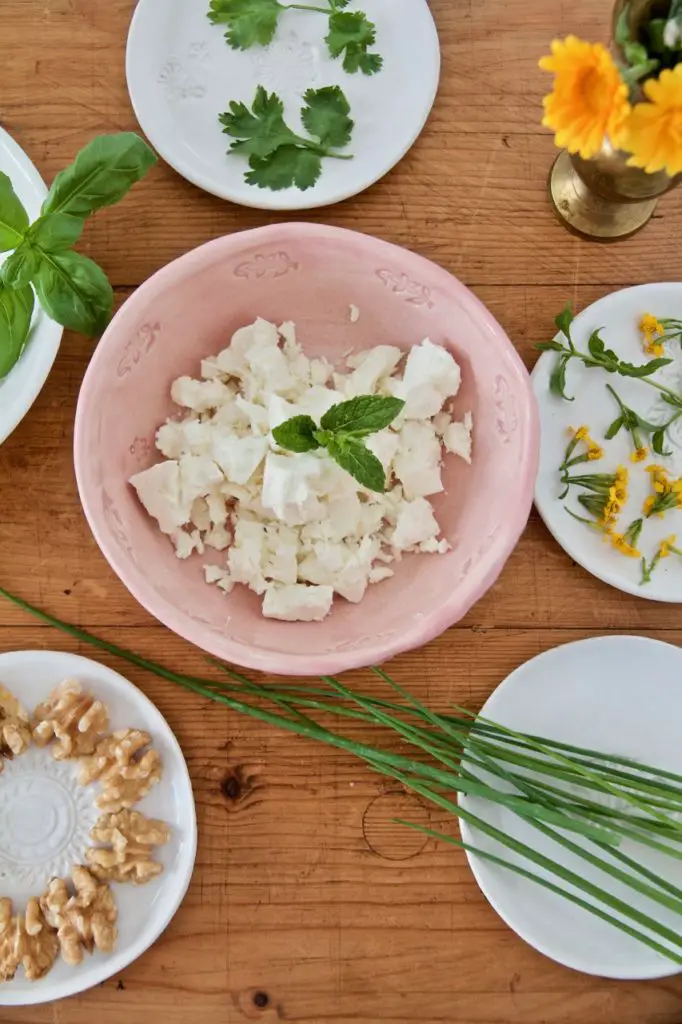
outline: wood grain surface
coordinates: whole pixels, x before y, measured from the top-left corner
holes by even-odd
[[[574,974],[543,958],[511,933],[482,898],[461,854],[391,824],[396,814],[436,822],[437,815],[342,755],[243,720],[134,670],[127,673],[155,701],[180,738],[194,783],[200,828],[197,868],[186,900],[166,933],[138,962],[94,991],[53,1006],[0,1009],[2,1024],[239,1024],[243,1022],[319,1024],[681,1024],[682,980],[621,984]],[[443,47],[443,78],[437,104],[423,136],[398,168],[366,194],[338,206],[300,217],[373,233],[434,259],[459,276],[490,307],[531,366],[534,342],[550,336],[553,316],[568,298],[581,307],[619,286],[682,277],[679,235],[680,195],[668,196],[643,234],[609,249],[580,241],[559,228],[546,201],[546,178],[555,151],[539,124],[543,80],[536,63],[553,36],[573,31],[597,39],[607,35],[608,0],[430,0]],[[182,670],[204,671],[202,654],[157,625],[130,597],[101,557],[81,513],[73,476],[71,449],[74,406],[93,343],[67,333],[53,373],[30,415],[0,451],[2,489],[0,583],[52,612]],[[602,585],[571,563],[534,515],[500,581],[465,620],[434,643],[393,663],[397,677],[437,706],[454,700],[479,705],[507,673],[531,656],[564,642],[609,631],[634,632],[682,643],[680,611],[620,594]],[[134,0],[0,0],[1,67],[0,120],[49,179],[98,132],[137,128],[124,83],[124,47]],[[160,164],[120,207],[95,216],[80,247],[107,269],[120,301],[155,270],[198,244],[226,233],[274,221],[276,216],[239,208],[202,193]],[[1,603],[0,649],[57,648],[92,653]],[[411,0],[395,0],[396,16],[408,18]]]

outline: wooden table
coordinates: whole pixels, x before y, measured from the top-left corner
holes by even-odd
[[[637,984],[614,983],[572,973],[545,959],[515,937],[487,905],[459,853],[390,824],[397,811],[418,812],[409,798],[347,757],[245,721],[135,670],[127,674],[155,701],[181,739],[195,788],[200,834],[196,871],[188,896],[167,932],[138,962],[94,991],[55,1006],[0,1010],[3,1024],[238,1024],[245,1021],[333,1024],[679,1024],[682,1020],[682,983],[678,980]],[[550,337],[553,317],[569,298],[580,307],[620,286],[682,277],[679,229],[680,198],[668,197],[645,232],[608,250],[573,238],[555,223],[544,193],[554,146],[540,126],[539,102],[546,82],[535,66],[552,37],[574,31],[595,40],[606,35],[610,5],[584,0],[558,4],[540,0],[431,0],[443,46],[443,80],[435,111],[419,143],[391,175],[359,198],[303,218],[360,229],[421,252],[459,276],[492,309],[531,366],[534,342]],[[93,342],[67,333],[53,373],[30,415],[0,451],[2,490],[0,583],[59,616],[185,670],[204,671],[203,655],[155,623],[124,590],[100,554],[82,516],[73,476],[71,450],[74,408]],[[682,642],[679,611],[619,594],[572,565],[535,516],[499,582],[463,622],[423,650],[398,659],[394,673],[423,699],[480,703],[509,671],[537,653],[567,641],[608,631],[635,632]],[[134,0],[0,0],[2,63],[1,122],[32,157],[48,181],[96,133],[136,128],[124,81],[124,45]],[[207,239],[278,219],[224,203],[195,189],[162,164],[119,207],[96,216],[80,248],[105,266],[120,301],[161,266]],[[82,649],[0,603],[0,647]],[[396,10],[405,17],[411,0],[395,0]]]

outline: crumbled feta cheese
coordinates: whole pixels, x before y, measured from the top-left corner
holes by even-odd
[[[171,387],[172,398],[187,411],[184,419],[172,419],[158,429],[155,445],[166,460],[130,479],[144,507],[170,538],[180,559],[211,549],[222,554],[223,563],[204,565],[205,580],[229,594],[239,582],[263,597],[263,616],[289,621],[321,621],[331,610],[334,593],[350,602],[361,602],[369,585],[391,578],[404,552],[443,554],[449,550],[427,497],[443,490],[441,470],[445,450],[471,461],[473,419],[469,413],[458,423],[451,413],[449,400],[458,393],[460,370],[449,352],[427,340],[410,351],[401,375],[402,350],[386,345],[347,356],[347,372],[337,372],[325,358],[308,359],[297,340],[295,325],[287,321],[279,327],[260,319],[236,331],[229,346],[201,363],[201,381],[181,376]],[[406,400],[405,410],[390,426],[364,440],[385,468],[389,488],[382,495],[363,488],[322,449],[300,455],[279,450],[271,431],[294,415],[309,415],[318,423],[333,405],[361,394],[395,395]],[[356,307],[351,307],[351,321],[357,321]]]
[[[472,441],[473,419],[471,413],[467,413],[462,422],[453,422],[443,431],[443,441],[448,452],[459,456],[464,459],[467,463],[471,464],[472,458]]]
[[[284,621],[318,622],[323,620],[331,611],[334,591],[332,586],[309,586],[296,584],[288,586],[272,586],[267,589],[263,603],[263,615],[267,618],[274,618]]]

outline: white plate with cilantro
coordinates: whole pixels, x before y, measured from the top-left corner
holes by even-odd
[[[127,51],[127,79],[132,102],[141,127],[163,158],[179,173],[202,189],[245,206],[276,210],[306,209],[333,204],[362,192],[392,169],[418,139],[434,103],[440,74],[440,51],[436,28],[426,0],[310,0],[311,9],[292,9],[273,0],[139,0],[130,29]]]
[[[536,505],[549,530],[571,558],[596,577],[625,592],[651,600],[682,603],[682,283],[661,283],[634,287],[607,296],[579,314],[572,322],[570,312],[559,315],[556,325],[563,328],[539,360],[532,376],[541,416],[541,456],[535,496]]]
[[[33,321],[27,345],[18,361],[6,376],[0,378],[0,445],[21,421],[34,403],[48,376],[57,354],[63,331],[62,327],[48,318],[36,303],[33,314]],[[35,167],[23,151],[7,132],[0,128],[0,172],[8,176],[16,194],[32,221],[39,216],[41,205],[47,194],[47,189]],[[7,257],[0,254],[0,265]],[[0,284],[0,305],[2,302],[2,288]],[[0,350],[0,364],[4,354]],[[4,338],[0,336],[0,346]]]

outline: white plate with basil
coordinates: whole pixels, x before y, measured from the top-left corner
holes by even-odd
[[[134,183],[141,179],[156,161],[155,154],[140,137],[132,133],[97,136],[80,152],[73,163],[58,174],[48,191],[29,159],[5,132],[0,129],[0,342],[0,444],[18,424],[37,397],[53,365],[64,327],[94,338],[103,333],[113,314],[113,290],[103,270],[91,259],[74,250],[88,217],[95,211],[120,201]]]
[[[440,49],[436,28],[426,0],[306,0],[293,6],[272,0],[138,0],[129,33],[126,70],[129,92],[139,123],[157,150],[176,171],[203,190],[246,206],[277,210],[307,209],[332,204],[356,195],[380,179],[402,159],[421,133],[435,100],[440,75]]]
[[[13,366],[9,373],[3,376],[3,364],[6,368],[14,357],[8,352],[12,344],[8,336],[8,319],[14,317],[15,312],[7,309],[7,298],[0,285],[0,445],[22,420],[38,396],[50,372],[58,351],[63,331],[61,326],[48,318],[37,305],[33,310],[30,333],[21,357]],[[37,219],[48,190],[38,172],[26,154],[7,132],[0,128],[0,172],[8,176],[20,201],[31,220]],[[0,249],[4,249],[8,241],[3,244],[3,218],[0,212]],[[6,254],[0,253],[0,265],[6,260]],[[13,305],[13,296],[8,299]]]

